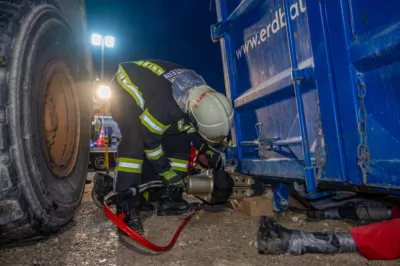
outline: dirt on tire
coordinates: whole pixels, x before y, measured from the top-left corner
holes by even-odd
[[[83,11],[84,7],[78,0],[22,1],[0,1],[0,244],[20,239],[47,235],[58,230],[72,220],[81,201],[86,177],[89,151],[91,91],[90,83],[91,71],[88,54],[82,45],[82,38],[85,27]],[[71,18],[75,18],[71,26]]]

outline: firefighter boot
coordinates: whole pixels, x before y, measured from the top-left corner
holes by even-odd
[[[159,201],[157,213],[158,216],[164,216],[183,215],[192,212],[196,210],[198,205],[194,204],[190,204],[182,198],[183,192],[183,185],[174,185],[170,184],[163,188],[163,192],[161,197]]]
[[[149,201],[148,203],[148,194],[146,197],[142,195],[141,202],[139,209],[142,212],[153,212],[155,208],[154,207]]]
[[[258,250],[259,254],[265,254],[276,255],[285,253],[289,253],[297,255],[308,253],[319,253],[332,254],[352,252],[358,251],[356,245],[353,239],[349,233],[324,233],[308,232],[297,230],[290,230],[278,224],[273,220],[263,215],[260,219],[260,226],[258,234]]]
[[[129,227],[136,232],[141,235],[144,235],[144,231],[142,223],[140,219],[139,214],[140,205],[136,198],[125,199],[120,197],[118,197],[117,206],[117,215],[118,217],[121,213],[125,215],[124,218],[124,223]],[[119,229],[119,233],[125,235],[125,233]]]
[[[96,172],[93,178],[93,180],[92,199],[95,204],[100,207],[103,207],[104,198],[113,190],[113,184],[114,178],[106,174],[98,172]]]

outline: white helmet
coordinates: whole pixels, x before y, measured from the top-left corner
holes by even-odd
[[[206,85],[202,85],[193,89],[189,95],[187,106],[187,112],[192,119],[199,134],[206,140],[212,143],[218,143],[225,139],[228,135],[232,125],[234,112],[230,102],[227,97]]]
[[[180,107],[182,111],[188,114],[191,118],[193,124],[196,128],[199,134],[206,140],[212,143],[219,143],[228,136],[232,124],[234,112],[230,102],[227,97],[208,86],[202,77],[192,70],[186,70],[176,76],[172,84],[172,94],[176,102]]]

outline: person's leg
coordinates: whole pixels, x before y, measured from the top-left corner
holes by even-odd
[[[191,211],[193,206],[187,203],[182,197],[184,188],[183,185],[183,181],[187,174],[190,155],[190,141],[185,131],[181,134],[165,135],[163,139],[163,149],[170,161],[172,168],[178,175],[177,181],[173,184],[169,184],[162,190],[162,194],[159,203],[157,213],[159,216],[174,215],[181,215]]]
[[[307,214],[309,219],[322,220],[322,219],[343,220],[349,220],[369,222],[380,221],[387,220],[392,218],[392,206],[370,206],[366,205],[361,202],[360,204],[355,204],[348,206],[343,206],[330,208],[322,210],[309,210]]]
[[[117,165],[115,169],[114,184],[114,192],[122,192],[143,183],[141,178],[144,153],[144,149],[142,135],[140,130],[141,126],[139,117],[140,113],[140,109],[136,104],[133,98],[121,88],[114,89],[113,99],[111,101],[111,114],[114,120],[119,126],[122,137],[120,144],[118,146],[118,155],[116,161]],[[117,213],[125,213],[125,222],[137,232],[143,232],[143,228],[139,216],[139,208],[141,201],[141,195],[139,194],[128,198],[124,198],[123,193],[119,193],[117,199]]]
[[[161,189],[159,188],[153,188],[146,191],[142,194],[141,208],[141,211],[154,211],[154,206],[150,203],[156,203],[159,201],[160,197]],[[161,178],[157,173],[153,167],[151,161],[146,158],[146,155],[144,159],[144,160],[142,176],[142,182],[145,183],[156,180],[161,180]]]
[[[353,252],[357,251],[357,246],[351,235],[347,232],[343,233],[339,232],[326,233],[299,231],[301,230],[294,230],[288,229],[278,224],[272,219],[263,215],[260,219],[260,227],[258,233],[258,253],[263,254],[277,255],[279,254],[290,253],[295,255],[299,255],[307,253],[319,253],[332,254]]]

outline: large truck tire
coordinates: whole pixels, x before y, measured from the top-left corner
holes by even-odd
[[[80,44],[66,18],[54,2],[37,0],[33,1],[0,1],[0,245],[14,240],[45,236],[58,230],[72,220],[81,201],[87,172],[90,136],[91,89],[88,80],[88,69],[83,60]]]

